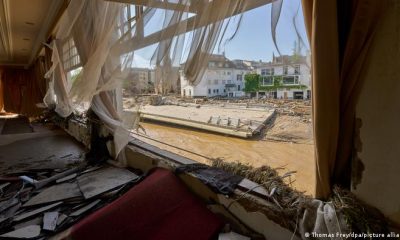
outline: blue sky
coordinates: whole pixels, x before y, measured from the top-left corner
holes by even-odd
[[[268,61],[272,59],[272,52],[275,52],[276,57],[278,53],[273,43],[271,35],[271,4],[269,4],[245,13],[243,17],[241,25],[237,34],[234,39],[225,46],[225,54],[230,59],[235,59],[258,60]],[[299,13],[296,19],[297,25],[302,38],[307,45],[303,49],[309,49],[303,19],[303,15],[299,0],[286,0],[283,5],[281,14],[277,29],[277,38],[278,46],[282,54],[291,54],[293,48],[294,42],[297,38],[295,30],[292,21],[293,17],[299,8]]]
[[[277,57],[278,53],[273,43],[271,35],[271,3],[244,13],[238,32],[233,39],[225,44],[216,47],[213,53],[224,53],[230,59],[237,59],[271,61],[273,51]],[[291,54],[294,45],[294,41],[298,39],[293,24],[293,18],[299,10],[299,12],[295,20],[302,39],[307,45],[303,47],[303,51],[309,49],[308,43],[305,31],[302,9],[301,10],[300,0],[284,0],[281,14],[277,29],[277,38],[278,46],[282,54]],[[155,48],[155,45],[135,52],[135,65],[138,67],[149,67],[149,60]],[[162,19],[157,17],[150,21],[145,32],[146,35],[155,31],[161,29]],[[228,29],[228,35],[224,38],[228,38],[233,31],[233,29]]]

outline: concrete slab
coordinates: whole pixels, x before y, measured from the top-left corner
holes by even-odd
[[[250,137],[259,132],[265,124],[274,114],[274,109],[265,109],[239,108],[212,105],[190,106],[164,105],[158,106],[147,105],[142,107],[140,111],[142,119],[157,121],[179,125],[189,127],[230,135],[246,138]]]

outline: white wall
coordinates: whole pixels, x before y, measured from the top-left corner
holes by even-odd
[[[385,15],[382,25],[378,30],[372,48],[371,62],[366,72],[366,78],[357,107],[357,116],[360,120],[359,134],[357,147],[358,157],[353,160],[354,165],[353,170],[353,192],[361,199],[380,210],[390,219],[400,225],[400,131],[400,26],[400,1],[392,0],[388,11]]]
[[[224,69],[212,68],[207,70],[198,85],[194,86],[190,85],[185,77],[181,71],[181,96],[184,96],[184,92],[186,89],[186,97],[201,96],[206,96],[210,97],[215,96],[228,96],[228,91],[224,93],[225,84],[236,84],[234,96],[238,97],[243,95],[242,91],[244,87],[244,76],[248,71],[241,70],[235,69]],[[243,74],[243,81],[237,81],[237,74]],[[193,92],[192,96],[188,96],[189,89]],[[240,86],[241,91],[237,91],[237,85],[241,85]],[[212,91],[209,94],[209,88]],[[215,84],[215,80],[219,81]],[[218,92],[215,91],[218,89]]]

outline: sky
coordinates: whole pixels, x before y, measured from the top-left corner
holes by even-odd
[[[273,51],[277,57],[278,53],[273,43],[271,35],[271,4],[270,4],[245,12],[238,32],[234,39],[225,46],[225,53],[228,59],[239,59],[271,61]],[[299,9],[299,13],[296,19],[296,23],[303,41],[307,44],[303,49],[309,49],[304,25],[302,9],[300,4],[300,0],[285,0],[283,6],[277,29],[277,39],[278,47],[282,54],[291,54],[295,40],[297,40],[297,36],[292,22],[293,16],[295,16],[298,9]]]
[[[224,43],[215,48],[214,53],[223,54],[229,59],[233,60],[235,59],[271,61],[273,52],[277,56],[279,55],[272,40],[271,33],[271,3],[270,4],[254,9],[243,14],[239,29],[234,38],[228,42],[222,41]],[[298,38],[293,23],[293,17],[296,16],[295,21],[302,40],[305,44],[303,47],[303,53],[309,48],[304,26],[303,15],[300,0],[284,0],[282,10],[277,29],[277,43],[281,54],[292,54],[294,43]],[[150,67],[149,61],[156,46],[154,45],[135,52],[135,67]],[[162,28],[162,17],[156,17],[147,24],[145,31],[145,36]],[[228,28],[225,39],[229,38],[234,31],[234,27]],[[235,18],[236,22],[239,18]]]

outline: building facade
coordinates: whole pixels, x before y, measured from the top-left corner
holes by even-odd
[[[236,64],[232,61],[228,59],[223,55],[211,55],[207,68],[200,82],[195,86],[189,83],[182,70],[180,73],[181,89],[181,97],[214,97],[218,96],[227,97],[241,97],[245,95],[243,90],[244,88],[244,76],[252,70],[242,64]]]
[[[128,76],[124,81],[123,85],[123,89],[125,89],[126,94],[135,94],[150,93],[154,92],[155,78],[155,72],[153,69],[143,68],[129,68],[125,71],[128,71]]]
[[[258,97],[263,97],[283,99],[311,99],[311,76],[310,65],[308,62],[309,56],[289,56],[285,55],[280,57],[273,57],[273,61],[264,66],[257,68],[256,72],[261,76],[260,83],[260,90],[258,93]]]
[[[214,97],[218,96],[225,97],[241,97],[246,95],[244,91],[245,83],[245,75],[251,73],[256,73],[261,76],[260,83],[260,91],[249,96],[256,97],[263,97],[283,99],[309,99],[311,96],[311,76],[309,60],[309,56],[290,56],[286,55],[278,57],[273,56],[273,60],[270,62],[239,60],[229,60],[223,55],[211,55],[207,68],[200,82],[195,86],[190,84],[182,71],[180,71],[181,97]]]

